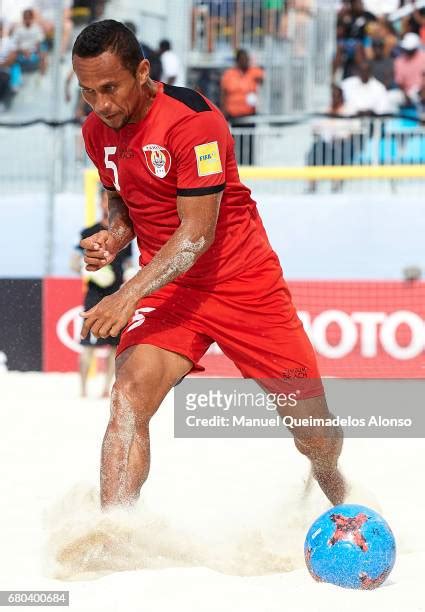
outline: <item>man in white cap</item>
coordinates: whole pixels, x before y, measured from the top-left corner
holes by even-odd
[[[416,34],[411,32],[406,34],[401,41],[400,46],[402,53],[400,57],[395,60],[395,80],[398,85],[409,98],[411,93],[419,89],[422,79],[422,75],[425,70],[425,52],[421,49],[422,45],[420,37]]]

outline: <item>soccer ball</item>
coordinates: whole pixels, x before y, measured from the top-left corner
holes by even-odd
[[[341,504],[322,514],[312,525],[307,534],[304,547],[304,554],[308,570],[315,580],[334,584],[345,588],[362,589],[374,589],[381,585],[389,575],[394,565],[396,553],[396,548],[394,536],[387,522],[375,511],[364,506],[351,504]]]

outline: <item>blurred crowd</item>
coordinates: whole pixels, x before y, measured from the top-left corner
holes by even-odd
[[[266,37],[271,36],[281,40],[288,39],[296,30],[297,34],[296,45],[302,50],[304,45],[302,25],[309,21],[313,16],[318,0],[256,0],[244,2],[244,0],[194,0],[192,12],[192,48],[199,48],[210,53],[223,44],[229,43],[234,49],[238,49],[243,42],[250,41],[255,45],[261,45]]]
[[[14,97],[25,82],[25,74],[34,73],[45,74],[48,67],[50,53],[52,49],[55,33],[56,11],[56,0],[3,0],[1,4],[0,25],[0,110],[10,107]],[[71,46],[74,28],[88,23],[102,16],[106,0],[65,0],[61,26],[62,34],[60,46],[62,59]]]
[[[313,120],[313,143],[307,156],[306,165],[329,165],[333,166],[378,163],[386,164],[403,163],[425,163],[425,141],[422,136],[420,123],[425,117],[425,2],[409,2],[397,0],[346,0],[340,4],[337,16],[336,37],[336,52],[332,66],[333,80],[330,106],[326,118]],[[372,117],[393,115],[392,119],[376,123]],[[336,181],[333,186],[337,189],[343,184]],[[310,190],[316,190],[314,181],[310,186]]]
[[[343,104],[339,112],[350,115],[396,113],[401,109],[408,109],[422,116],[425,105],[425,3],[413,2],[403,2],[399,0],[349,0],[343,2],[337,17],[337,49],[333,64],[334,81],[341,89]]]

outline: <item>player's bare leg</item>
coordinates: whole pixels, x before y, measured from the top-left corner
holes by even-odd
[[[106,365],[104,387],[102,397],[107,398],[110,394],[111,384],[114,376],[115,368],[115,363],[116,347],[112,345],[109,349],[106,359]]]
[[[343,442],[343,435],[341,427],[295,427],[290,429],[296,446],[299,451],[311,460],[312,472],[319,485],[332,504],[336,505],[343,502],[347,491],[346,483],[338,467],[338,460],[341,453]],[[298,419],[311,417],[327,419],[332,418],[327,406],[325,395],[314,398],[298,401],[296,407],[292,409],[285,408],[283,413],[280,409],[281,416],[290,415]]]
[[[148,476],[150,461],[149,421],[169,391],[192,367],[191,361],[181,355],[150,345],[139,345],[128,348],[116,361],[116,380],[112,391],[110,419],[103,442],[101,466],[101,503],[103,508],[114,505],[129,505],[137,500],[141,487]]]
[[[94,352],[94,347],[83,346],[79,361],[80,372],[81,390],[81,397],[87,397],[87,381],[91,363],[93,358]]]

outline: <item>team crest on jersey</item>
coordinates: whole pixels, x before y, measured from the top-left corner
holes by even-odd
[[[171,165],[171,156],[168,150],[160,145],[152,144],[148,144],[142,148],[144,153],[147,165],[150,171],[156,176],[163,179],[169,172]]]

